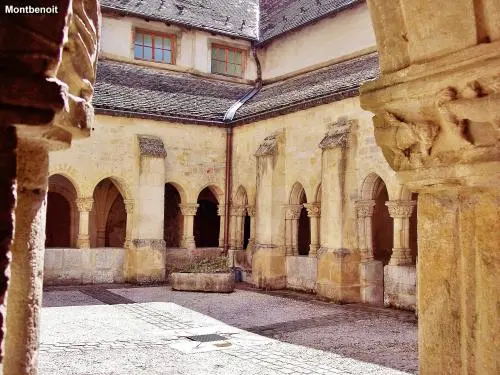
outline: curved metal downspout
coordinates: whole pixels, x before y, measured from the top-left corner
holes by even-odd
[[[232,187],[232,172],[233,138],[233,128],[231,124],[238,109],[259,92],[262,87],[261,66],[256,51],[256,47],[252,44],[252,53],[257,65],[257,78],[255,83],[255,87],[241,98],[228,109],[225,114],[223,120],[226,125],[226,148],[225,161],[226,159],[225,168],[225,188],[224,231],[224,239],[223,250],[225,255],[228,255],[229,245],[230,206],[230,194]]]

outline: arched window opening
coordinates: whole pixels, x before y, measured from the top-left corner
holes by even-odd
[[[388,192],[385,184],[379,177],[375,183],[374,194],[375,205],[372,223],[373,249],[375,260],[378,260],[382,262],[384,266],[388,264],[392,255],[393,237],[393,221],[385,204],[389,199]]]
[[[250,239],[250,233],[251,219],[249,215],[247,214],[244,219],[244,223],[243,242],[243,249],[247,249],[248,244]]]
[[[302,207],[300,213],[298,224],[298,255],[308,255],[309,253],[311,240],[310,221],[309,217],[308,217],[306,208],[302,205],[307,202],[307,198],[304,190],[302,190],[299,203]]]
[[[183,217],[179,205],[181,202],[181,197],[178,190],[171,184],[165,184],[164,197],[164,238],[167,248],[176,248],[180,247],[183,228]]]
[[[220,218],[217,213],[218,203],[219,203],[216,197],[208,187],[200,192],[197,202],[199,205],[194,221],[194,234],[196,247],[218,247],[219,243]]]

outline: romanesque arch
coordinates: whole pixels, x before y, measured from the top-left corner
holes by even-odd
[[[60,174],[56,174],[49,177],[49,189],[47,194],[46,235],[45,247],[60,247],[65,248],[76,247],[76,242],[78,231],[78,227],[79,217],[76,205],[77,194],[77,190],[74,184],[66,177]]]
[[[220,189],[213,186],[208,186],[199,193],[197,200],[198,207],[194,221],[194,234],[196,247],[219,247],[220,217],[218,214],[218,209],[219,201],[217,197]]]
[[[123,247],[125,243],[127,215],[123,196],[113,178],[105,178],[96,185],[93,194],[93,198],[94,202],[90,216],[90,241],[91,247]]]
[[[185,201],[181,198],[185,196],[184,191],[178,184],[172,183],[166,183],[164,191],[164,239],[167,248],[177,248],[181,246],[181,242],[183,230],[183,217],[180,206]]]

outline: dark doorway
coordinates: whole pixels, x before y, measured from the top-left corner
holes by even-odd
[[[307,210],[302,206],[300,213],[298,224],[298,255],[309,255],[311,234],[310,229],[310,222],[309,218],[307,214]],[[304,190],[301,195],[300,204],[302,205],[307,202],[307,199]]]
[[[248,245],[250,237],[250,230],[251,220],[250,216],[246,215],[244,219],[244,223],[243,242],[243,249],[246,249]]]
[[[199,205],[194,221],[194,232],[196,247],[218,247],[219,243],[220,218],[217,213],[218,200],[209,188],[205,188],[199,195],[197,202]]]
[[[381,179],[375,191],[375,196],[374,198],[376,203],[372,223],[373,248],[375,261],[376,260],[382,261],[384,266],[388,264],[392,255],[393,237],[393,221],[389,214],[388,207],[384,204],[389,200],[387,188]]]
[[[105,242],[105,247],[115,247],[119,248],[124,246],[125,239],[126,235],[126,220],[127,218],[126,211],[123,199],[121,195],[118,195],[115,199],[109,211],[108,216],[106,221]]]
[[[164,197],[164,239],[167,247],[171,247],[176,248],[180,247],[183,219],[183,217],[179,205],[181,202],[181,198],[177,189],[171,184],[165,184]]]
[[[64,196],[58,193],[49,191],[47,195],[46,237],[45,246],[49,248],[52,247],[67,248],[71,246],[71,211],[70,204]]]

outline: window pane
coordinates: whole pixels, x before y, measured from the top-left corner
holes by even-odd
[[[161,62],[163,60],[163,56],[162,49],[155,48],[154,53],[154,61]]]
[[[235,52],[231,50],[229,50],[228,53],[228,62],[230,63],[234,63],[235,57]]]
[[[135,44],[142,44],[143,38],[143,33],[139,32],[136,32],[135,35]]]
[[[231,75],[234,75],[235,73],[235,65],[233,64],[228,64],[228,69],[227,73]]]
[[[238,64],[241,64],[242,62],[242,52],[238,52],[234,53],[236,54],[236,61],[234,61]]]
[[[218,48],[217,51],[217,59],[221,61],[225,61],[225,50],[223,49]]]
[[[171,51],[166,50],[162,51],[164,52],[164,62],[168,63],[172,63],[171,52]]]
[[[211,63],[211,71],[212,73],[216,73],[217,65],[217,64],[216,60],[213,60],[212,58]]]
[[[212,59],[215,59],[216,57],[216,48],[214,47],[212,47],[211,51],[211,55]]]
[[[148,60],[152,60],[152,48],[150,47],[144,47],[144,59]]]
[[[171,39],[169,38],[163,38],[163,48],[166,49],[171,50],[172,48],[171,43]]]
[[[162,40],[163,38],[159,36],[155,36],[154,39],[154,48],[160,48],[161,50],[162,46]]]
[[[145,46],[149,46],[152,47],[152,35],[145,34],[144,37],[144,44]]]
[[[137,58],[143,58],[143,50],[142,46],[138,46],[136,45],[134,49],[134,57]]]
[[[235,75],[241,75],[242,71],[241,69],[241,65],[235,65]]]

